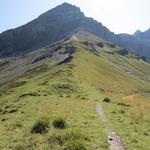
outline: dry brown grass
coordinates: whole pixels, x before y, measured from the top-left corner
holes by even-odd
[[[150,101],[145,99],[143,95],[139,94],[132,94],[134,95],[130,95],[123,98],[125,100],[125,104],[126,103],[132,106],[140,106],[146,108],[150,108]]]

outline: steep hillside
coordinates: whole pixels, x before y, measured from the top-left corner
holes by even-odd
[[[78,31],[84,31],[89,32],[99,37],[104,40],[115,43],[121,47],[128,49],[130,51],[145,57],[150,60],[150,42],[148,41],[146,42],[135,37],[135,36],[123,34],[117,35],[112,32],[107,28],[100,23],[95,20],[91,18],[86,17],[80,10],[78,7],[72,5],[67,3],[63,3],[63,4],[56,7],[41,15],[36,19],[18,28],[6,31],[1,34],[0,35],[0,57],[16,56],[22,54],[39,49],[55,42],[69,38],[73,34]]]
[[[119,34],[120,40],[116,42],[118,45],[123,47],[127,49],[131,52],[137,54],[141,56],[143,56],[148,60],[150,60],[150,50],[149,52],[150,46],[150,42],[146,40],[139,38],[136,37],[128,34]]]
[[[51,149],[58,150],[67,149],[77,146],[83,149],[91,150],[102,149],[108,149],[107,132],[103,123],[97,114],[95,108],[97,104],[102,103],[109,121],[109,126],[115,130],[121,137],[126,148],[131,149],[147,149],[149,146],[149,128],[148,124],[149,116],[149,108],[150,88],[149,75],[150,65],[142,60],[137,56],[129,54],[126,50],[120,48],[111,43],[102,40],[89,34],[94,41],[92,42],[86,41],[78,41],[85,36],[78,33],[72,37],[76,38],[67,41],[58,43],[55,45],[38,50],[25,56],[13,58],[12,64],[4,62],[0,69],[7,71],[13,76],[13,80],[4,72],[0,75],[7,79],[2,81],[0,88],[0,118],[1,122],[0,127],[0,149]],[[35,125],[37,121],[43,122],[46,127],[43,134],[38,132],[42,129]],[[53,122],[60,119],[67,123],[63,129],[58,125]],[[106,97],[110,97],[111,101],[109,104],[102,101]],[[129,96],[134,94],[138,95],[132,99]],[[19,64],[23,70],[17,69]],[[44,54],[49,57],[43,57]],[[20,71],[20,74],[14,74]],[[22,63],[19,59],[24,60]]]
[[[50,44],[67,38],[74,32],[80,30],[91,30],[91,31],[96,33],[98,32],[101,37],[104,38],[107,33],[110,34],[108,29],[102,26],[102,24],[90,18],[85,17],[78,7],[72,5],[67,3],[63,3],[63,4],[43,14],[36,19],[30,22],[23,26],[19,27],[15,29],[4,32],[0,35],[0,56],[3,57],[9,56],[13,56],[35,50],[44,46],[46,46]]]

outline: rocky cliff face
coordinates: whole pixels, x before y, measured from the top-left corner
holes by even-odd
[[[43,14],[36,19],[31,22],[25,25],[15,29],[4,32],[0,35],[0,56],[10,56],[19,54],[28,51],[34,50],[41,47],[46,46],[46,45],[60,40],[65,38],[74,30],[80,25],[81,21],[85,18],[83,13],[80,10],[80,9],[74,6],[65,3]]]
[[[120,46],[125,48],[129,50],[128,51],[136,54],[143,57],[145,59],[150,60],[150,42],[145,42],[145,41],[131,35],[127,34],[119,34],[118,37],[117,41],[113,41]]]
[[[96,35],[107,41],[113,42],[114,43],[122,47],[126,48],[130,51],[135,53],[146,57],[150,60],[150,53],[149,48],[150,42],[146,44],[134,36],[122,34],[120,35],[116,35],[100,23],[91,18],[87,18],[80,10],[81,9],[77,7],[66,3],[62,3],[64,4],[60,5],[53,9],[43,14],[36,19],[32,21],[27,24],[12,30],[7,31],[0,34],[0,57],[16,56],[17,55],[32,51],[50,44],[67,38],[71,36],[74,33],[80,31],[86,31]]]
[[[4,32],[0,35],[0,57],[12,56],[24,53],[29,51],[36,50],[36,49],[47,45],[52,43],[66,38],[75,32],[82,31],[87,31],[92,33],[106,40],[114,39],[115,35],[111,32],[105,27],[100,23],[91,18],[89,18],[85,17],[78,7],[65,3],[61,5],[43,14],[36,19],[23,26],[19,27],[15,29]]]

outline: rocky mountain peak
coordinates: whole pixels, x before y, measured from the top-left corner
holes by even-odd
[[[62,4],[57,6],[57,7],[54,8],[42,14],[40,17],[48,17],[52,15],[60,15],[58,16],[62,15],[61,16],[68,14],[66,15],[73,15],[84,16],[83,12],[81,12],[80,8],[76,6],[65,2],[65,3]]]
[[[133,35],[134,36],[136,36],[142,32],[138,29]]]
[[[144,32],[140,32],[142,31],[138,32],[138,31],[134,33],[134,36],[143,40],[143,39],[148,40],[150,40],[150,28]]]
[[[56,42],[67,39],[72,35],[77,32],[83,31],[91,33],[97,36],[106,41],[112,42],[119,46],[127,49],[138,54],[146,57],[150,60],[150,51],[149,53],[150,45],[149,41],[150,37],[150,33],[148,32],[145,33],[138,30],[133,36],[125,34],[121,35],[117,35],[110,31],[109,29],[99,22],[91,18],[86,17],[79,7],[66,3],[64,3],[44,13],[37,18],[30,22],[24,25],[14,29],[4,32],[0,36],[0,57],[5,57],[21,55],[38,49],[49,45]],[[146,42],[142,40],[146,38]]]

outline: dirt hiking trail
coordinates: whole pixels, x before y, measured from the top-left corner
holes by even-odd
[[[104,112],[104,111],[101,105],[100,104],[96,106],[96,110],[100,118],[105,125],[105,126],[107,133],[108,140],[109,146],[109,150],[125,150],[125,149],[121,141],[121,139],[115,132],[114,133],[112,129],[109,129],[109,124]]]

